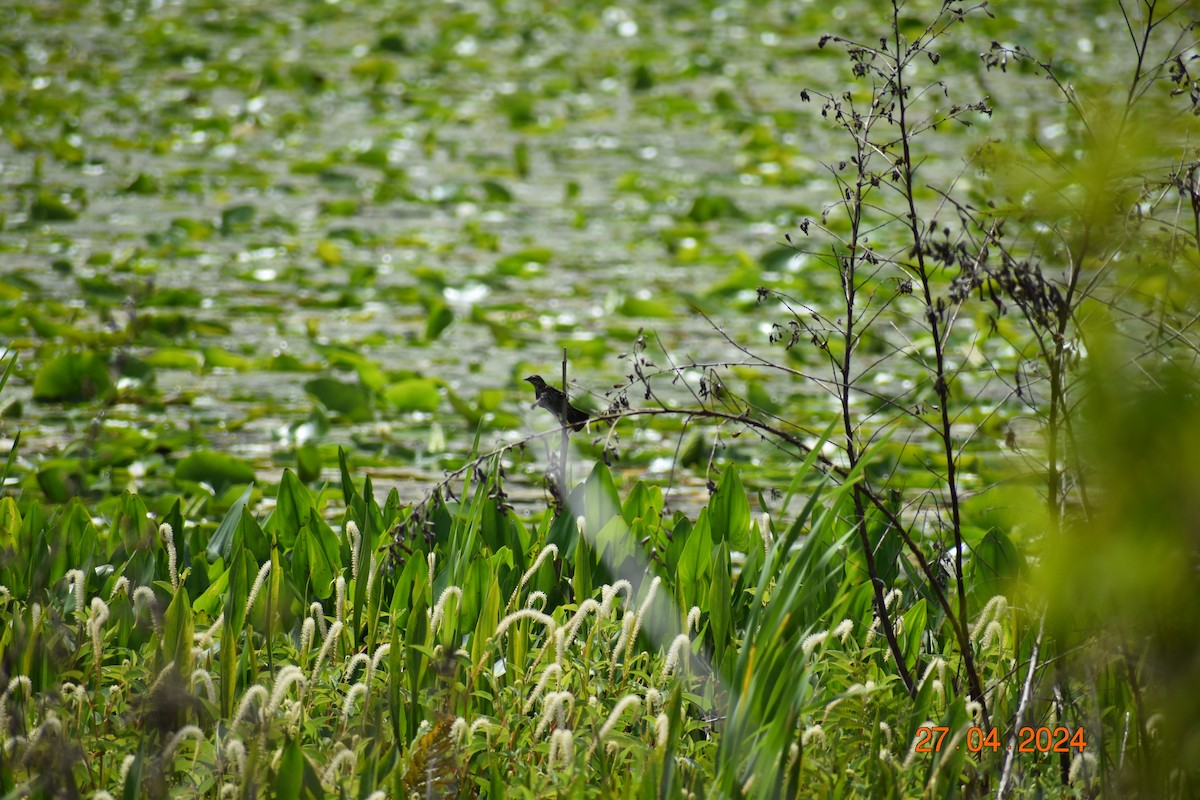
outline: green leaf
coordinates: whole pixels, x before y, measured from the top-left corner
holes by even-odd
[[[326,526],[314,510],[300,530],[293,553],[293,578],[298,586],[308,585],[313,595],[322,600],[327,599],[332,594],[334,579],[341,569],[341,560],[339,544],[331,529]]]
[[[374,420],[374,411],[370,403],[370,393],[361,384],[339,381],[332,378],[316,378],[305,382],[304,387],[305,391],[324,406],[327,410],[341,415],[351,422],[357,423]]]
[[[313,495],[292,471],[285,469],[276,495],[276,505],[264,527],[267,532],[273,534],[281,547],[286,550],[292,547],[302,524],[316,508]]]
[[[606,563],[618,566],[635,553],[636,549],[634,540],[630,533],[630,528],[622,517],[615,516],[595,534],[595,544],[598,557]]]
[[[234,534],[241,520],[242,511],[248,502],[252,494],[253,486],[248,486],[241,496],[232,504],[206,548],[206,554],[209,562],[213,562],[220,558],[224,558],[228,564],[231,553]]]
[[[424,336],[425,341],[435,341],[448,328],[455,318],[453,310],[443,300],[438,299],[427,302],[426,306],[427,318]]]
[[[717,546],[713,554],[712,576],[707,597],[707,608],[713,645],[713,664],[719,666],[722,662],[728,645],[731,627],[731,573],[730,552],[728,542],[721,541]]]
[[[1023,559],[1009,537],[1000,531],[993,528],[974,549],[972,586],[974,593],[985,601],[994,595],[1006,593],[1010,581],[1019,575],[1023,564]]]
[[[250,465],[229,455],[212,451],[203,450],[194,452],[181,460],[176,467],[175,477],[177,481],[206,482],[219,495],[232,486],[253,483],[256,473]]]
[[[385,400],[396,410],[402,412],[424,411],[432,412],[437,410],[440,400],[440,396],[437,383],[430,379],[410,379],[394,383],[385,389],[383,395]]]
[[[610,472],[603,462],[597,462],[585,483],[585,533],[593,538],[615,517],[622,514],[620,498]]]
[[[627,523],[632,525],[635,520],[639,518],[650,520],[655,520],[661,515],[664,502],[662,488],[639,480],[627,497],[622,507],[622,514]]]
[[[700,195],[695,198],[686,216],[690,220],[694,222],[703,223],[723,218],[743,218],[745,215],[732,199],[718,195]]]
[[[297,475],[303,483],[312,483],[320,478],[322,461],[319,448],[315,444],[308,442],[296,448]]]
[[[290,738],[283,749],[276,778],[275,793],[276,800],[299,800],[303,784],[304,764],[304,758],[298,741]]]
[[[706,587],[701,583],[705,576],[709,573],[713,547],[709,521],[708,509],[702,509],[689,535],[678,560],[677,569],[678,590],[686,608],[696,605],[700,605],[705,610],[699,600],[701,596],[707,597]]]
[[[749,505],[744,488],[736,467],[731,464],[725,468],[718,483],[716,492],[709,504],[712,533],[715,541],[729,541],[731,549],[746,553],[751,546]]]
[[[54,358],[44,364],[38,371],[33,383],[33,400],[40,402],[84,402],[96,399],[106,399],[113,394],[114,388],[106,361],[99,354],[92,352],[79,353],[67,353]]]
[[[256,214],[256,209],[253,205],[245,204],[240,204],[227,207],[221,211],[221,218],[220,229],[223,236],[228,236],[253,225]]]
[[[194,626],[191,602],[186,589],[181,586],[175,594],[163,617],[163,648],[165,661],[173,661],[178,675],[190,676],[193,669]]]
[[[233,638],[227,641],[233,642],[239,636],[245,623],[249,593],[258,571],[258,566],[249,550],[244,547],[236,550],[229,570],[230,575],[224,610],[226,623],[230,626]]]
[[[903,628],[899,642],[901,651],[907,665],[911,666],[916,663],[921,651],[921,642],[926,632],[927,616],[927,606],[926,601],[923,597],[915,603],[903,616]]]

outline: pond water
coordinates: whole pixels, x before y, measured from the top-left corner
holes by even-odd
[[[629,372],[626,354],[644,329],[648,357],[658,365],[745,360],[733,340],[784,364],[829,376],[818,351],[797,347],[794,358],[766,340],[771,322],[787,320],[775,306],[756,307],[755,288],[767,284],[822,309],[836,309],[837,277],[817,259],[788,252],[783,239],[838,198],[830,165],[846,155],[846,145],[801,90],[853,88],[844,54],[817,45],[820,33],[872,25],[873,4],[800,2],[557,3],[553,2],[154,2],[13,2],[0,9],[0,185],[2,189],[0,336],[22,359],[4,394],[3,437],[22,436],[11,481],[31,486],[44,459],[60,457],[84,473],[84,492],[129,486],[151,495],[170,490],[175,461],[194,448],[210,448],[245,459],[265,482],[296,463],[297,444],[316,444],[325,479],[338,480],[336,447],[345,446],[357,471],[413,500],[470,452],[477,430],[482,451],[552,426],[550,416],[532,409],[526,374],[558,375],[563,347],[583,402],[596,411]],[[705,501],[710,444],[721,442],[714,462],[740,461],[757,486],[787,488],[792,461],[727,427],[696,442],[679,422],[623,422],[617,467],[664,479],[682,440],[697,452],[674,476],[675,503],[690,509]],[[1012,98],[1020,89],[978,69],[978,54],[1000,30],[1057,45],[1059,26],[1021,12],[965,30],[944,52],[954,90]],[[58,354],[103,352],[117,384],[109,405],[33,402],[34,378]],[[725,375],[739,394],[753,384],[778,406],[776,413],[815,435],[835,413],[834,400],[816,383],[736,368]],[[986,426],[980,450],[996,456],[1009,414],[989,415],[1006,396],[1004,387],[964,372],[963,393],[985,405],[959,420],[967,432]],[[951,174],[989,129],[981,117],[978,128],[929,138],[930,175]],[[542,504],[540,447],[511,472],[514,499],[533,508]],[[874,386],[913,384],[900,361],[873,374]],[[601,451],[582,435],[577,473]],[[322,377],[350,384],[348,397],[311,382]],[[663,384],[668,402],[690,403],[690,391]],[[1013,109],[1023,124],[1037,111]]]

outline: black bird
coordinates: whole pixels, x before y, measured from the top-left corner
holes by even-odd
[[[535,375],[528,377],[524,380],[533,384],[536,396],[536,402],[530,407],[541,407],[551,412],[560,423],[569,426],[575,431],[581,430],[589,419],[589,415],[585,412],[570,405],[567,401],[562,391],[547,384],[540,376]]]

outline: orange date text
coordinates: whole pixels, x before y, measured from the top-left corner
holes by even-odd
[[[987,750],[994,752],[1004,749],[1030,753],[1039,752],[1070,753],[1072,748],[1082,751],[1087,747],[1083,727],[1072,730],[1065,727],[1023,727],[1018,730],[1015,744],[1003,744],[996,728],[986,729],[972,727],[966,730],[965,742],[952,736],[954,749],[961,749],[965,745],[966,749],[975,753]],[[941,752],[951,728],[943,726],[919,726],[916,731],[915,752],[920,753]]]

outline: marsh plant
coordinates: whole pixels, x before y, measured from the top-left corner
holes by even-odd
[[[248,486],[231,471],[211,497],[117,493],[91,506],[65,491],[66,477],[46,471],[44,502],[31,491],[0,498],[0,789],[2,797],[411,797],[1188,796],[1197,779],[1200,745],[1195,729],[1195,547],[1190,489],[1196,482],[1196,265],[1200,252],[1194,23],[1178,8],[1147,1],[1120,6],[1132,55],[1121,91],[991,33],[998,23],[986,3],[901,4],[814,44],[849,61],[845,82],[797,91],[796,102],[838,133],[846,152],[823,160],[829,195],[786,236],[779,263],[799,276],[783,287],[766,280],[751,294],[762,340],[727,333],[718,310],[699,308],[725,358],[696,359],[643,330],[620,363],[627,376],[569,449],[566,429],[510,442],[464,460],[422,499],[378,494],[341,453],[337,489],[284,472],[275,486]],[[679,437],[666,489],[646,479],[620,489],[612,470],[645,430]],[[539,439],[547,439],[548,511],[526,516],[510,503],[505,478]],[[694,515],[671,510],[673,475],[696,466],[708,480],[709,502]],[[1006,96],[1034,89],[1046,94],[1033,119],[1004,120]],[[976,125],[987,131],[947,169],[945,130]],[[739,459],[757,451],[787,465],[787,481],[767,483]],[[996,131],[1040,125],[1049,116],[1055,132],[1022,149]],[[781,396],[820,396],[823,411],[799,418]]]

